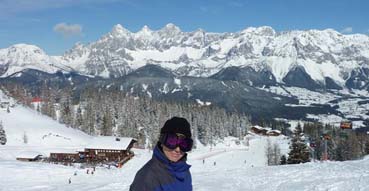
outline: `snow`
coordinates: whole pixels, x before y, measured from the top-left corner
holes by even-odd
[[[181,85],[181,79],[177,78],[174,78],[174,82],[180,89]]]
[[[91,168],[78,165],[68,166],[43,162],[23,162],[15,160],[16,157],[27,153],[39,153],[46,157],[51,152],[76,152],[92,142],[106,146],[112,145],[116,137],[91,137],[81,132],[64,126],[47,117],[43,116],[32,110],[19,106],[12,108],[10,113],[0,110],[0,119],[3,123],[9,142],[5,145],[0,145],[0,190],[13,191],[30,191],[34,190],[53,191],[67,191],[72,190],[87,191],[128,190],[131,183],[136,173],[152,156],[152,151],[147,149],[131,149],[136,155],[121,168],[97,166],[94,174],[86,173],[87,169],[91,170]],[[226,190],[239,191],[250,191],[254,190],[261,191],[296,191],[327,190],[331,191],[362,190],[369,190],[367,182],[369,178],[369,157],[357,161],[335,162],[313,162],[295,165],[267,166],[266,161],[265,150],[268,140],[279,145],[283,155],[288,153],[288,140],[285,136],[269,137],[254,135],[249,135],[241,139],[233,137],[228,137],[223,140],[216,140],[216,145],[203,146],[197,141],[196,148],[188,153],[188,163],[192,165],[191,170],[193,182],[193,190],[200,191],[222,191]],[[23,132],[27,132],[29,141],[26,145],[22,140]],[[2,101],[11,101],[0,91]],[[120,143],[127,143],[129,139],[122,138]],[[70,178],[71,184],[67,183]]]
[[[211,102],[203,101],[202,101],[199,99],[195,99],[197,103],[201,106],[207,106],[211,105]]]
[[[152,50],[136,50],[134,51],[127,49],[126,50],[131,56],[135,58],[136,61],[140,61],[145,60],[143,61],[149,60],[153,60],[165,62],[166,61],[175,61],[179,59],[182,55],[186,55],[191,59],[199,59],[202,55],[204,51],[205,50],[200,50],[190,47],[172,47],[164,51]]]
[[[120,150],[126,150],[133,139],[131,138],[123,137],[105,136],[101,136],[99,137],[93,137],[91,141],[86,145],[86,148],[93,149],[101,149]]]
[[[18,158],[27,158],[32,159],[40,155],[43,155],[39,152],[35,151],[25,151],[20,153],[15,157]]]
[[[167,94],[169,91],[168,83],[165,83],[163,87],[160,89],[158,90],[161,92],[165,94]]]
[[[219,45],[221,48],[220,54],[227,54],[231,48],[237,45],[238,43],[238,39],[234,39],[232,38],[230,39],[225,39],[222,41],[221,41]]]
[[[369,115],[367,111],[369,110],[369,103],[362,104],[364,103],[359,104],[360,101],[365,102],[369,96],[368,92],[364,90],[350,90],[346,89],[338,90],[331,92],[327,92],[311,91],[303,88],[293,87],[271,87],[267,88],[259,88],[265,91],[289,97],[294,97],[299,100],[299,104],[286,104],[286,106],[295,107],[314,107],[314,104],[330,105],[332,107],[338,107],[337,111],[341,112],[343,117],[333,114],[320,114],[322,115],[308,114],[306,117],[310,119],[315,119],[322,123],[326,123],[338,125],[341,121],[349,118],[360,119],[360,120],[353,121],[353,128],[364,127],[363,120],[368,119]]]
[[[284,77],[289,71],[291,67],[291,65],[296,61],[292,58],[287,58],[272,56],[265,58],[265,61],[268,65],[271,71],[275,77],[277,82],[282,82],[282,80]]]
[[[208,77],[226,67],[233,66],[245,67],[250,66],[257,71],[264,69],[271,71],[276,78],[277,82],[283,83],[282,80],[291,69],[298,65],[303,66],[309,75],[318,82],[324,82],[324,77],[329,77],[339,84],[344,86],[343,74],[348,74],[354,69],[368,66],[366,61],[369,57],[369,39],[367,35],[343,35],[331,29],[298,31],[277,32],[272,28],[267,26],[257,27],[250,27],[237,33],[211,33],[200,30],[192,32],[181,32],[179,28],[173,24],[169,24],[157,31],[153,31],[146,26],[136,33],[131,32],[117,24],[112,31],[95,42],[90,43],[86,45],[78,44],[61,56],[48,56],[39,48],[33,45],[19,44],[0,50],[0,63],[9,64],[9,69],[0,77],[5,77],[27,68],[36,69],[52,73],[58,70],[75,71],[85,75],[96,72],[96,67],[105,69],[99,71],[96,75],[109,78],[111,71],[120,71],[123,65],[129,72],[150,63],[155,64],[174,71],[182,67],[189,68],[188,75],[199,77]],[[227,55],[231,49],[235,49],[234,55]],[[210,47],[214,51],[210,53],[207,52]],[[125,42],[120,45],[115,44],[118,42]]]

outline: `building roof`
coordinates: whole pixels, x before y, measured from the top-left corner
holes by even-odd
[[[36,97],[32,98],[31,102],[33,103],[37,103],[42,102],[42,99],[39,97]]]
[[[281,131],[279,130],[269,130],[268,133],[276,133],[281,134]]]
[[[127,150],[129,145],[134,139],[132,138],[123,137],[107,136],[101,136],[99,137],[94,137],[89,144],[86,145],[86,149],[97,149],[116,150]]]
[[[256,125],[251,127],[257,129],[262,130],[263,128],[263,127]]]
[[[40,155],[42,156],[42,154],[38,152],[34,151],[26,151],[19,153],[16,157],[16,158],[20,158],[33,159]]]

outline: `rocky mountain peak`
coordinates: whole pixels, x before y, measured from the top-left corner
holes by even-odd
[[[249,27],[245,29],[242,32],[241,30],[241,34],[250,33],[263,36],[274,36],[276,35],[276,31],[271,27],[269,26],[262,26],[260,27]]]
[[[121,37],[126,35],[130,35],[131,33],[130,31],[124,28],[121,24],[119,24],[115,25],[112,29],[111,34],[115,37]]]
[[[147,25],[145,25],[141,28],[142,29],[135,34],[137,37],[147,37],[145,38],[152,36],[153,32]]]
[[[181,31],[179,27],[178,27],[172,23],[168,23],[166,26],[161,29],[160,30],[159,32],[163,34],[169,35],[170,36],[174,36],[179,34],[180,32],[181,34]]]

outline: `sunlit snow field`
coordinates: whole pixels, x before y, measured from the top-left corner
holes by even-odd
[[[121,168],[115,168],[97,167],[94,175],[85,173],[87,169],[76,166],[67,166],[38,162],[22,162],[14,160],[17,156],[26,151],[40,152],[46,156],[51,152],[62,151],[74,151],[82,148],[92,137],[81,132],[64,126],[32,110],[16,105],[9,114],[4,110],[0,110],[0,117],[7,135],[8,140],[7,145],[0,145],[0,191],[68,191],[72,190],[87,191],[119,190],[128,191],[135,174],[151,157],[152,151],[145,149],[133,149],[136,156]],[[211,147],[198,144],[196,148],[188,154],[188,163],[192,165],[191,169],[193,181],[193,191],[245,191],[249,190],[262,191],[271,191],[275,190],[286,191],[296,191],[300,190],[307,191],[341,191],[355,190],[360,191],[369,190],[369,157],[357,161],[335,162],[312,162],[298,165],[266,166],[265,148],[268,138],[260,136],[250,136],[236,145],[236,138],[229,137],[223,142]],[[280,145],[282,153],[288,152],[288,141],[284,136],[269,138],[271,142],[275,142]],[[27,133],[28,144],[23,143],[22,136]],[[67,181],[71,178],[71,184]]]

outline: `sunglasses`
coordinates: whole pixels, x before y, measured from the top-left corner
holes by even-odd
[[[190,138],[186,138],[184,135],[180,134],[161,134],[159,141],[168,148],[173,150],[179,147],[181,151],[186,152],[190,151],[191,150],[193,145],[193,140]]]

